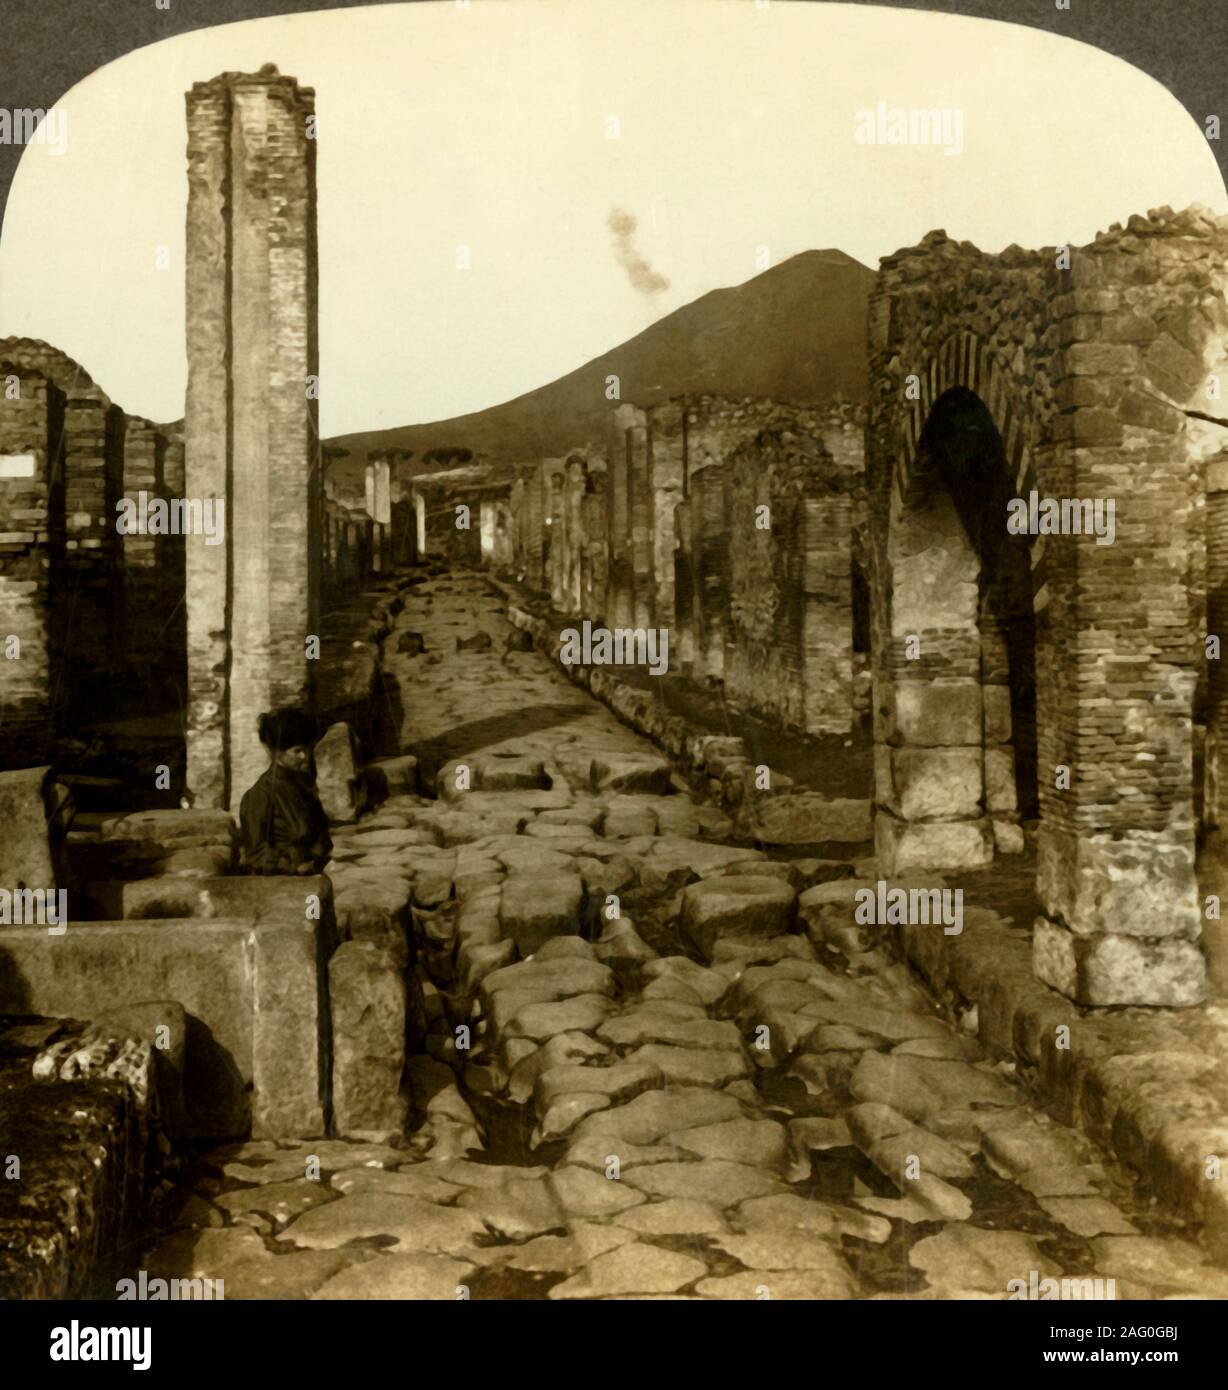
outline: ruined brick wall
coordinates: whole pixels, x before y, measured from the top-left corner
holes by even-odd
[[[1228,315],[1224,303],[1225,227],[1206,214],[1161,209],[1101,235],[1088,247],[986,255],[934,232],[919,246],[886,259],[870,306],[871,402],[868,457],[881,848],[892,850],[898,866],[983,861],[992,852],[982,780],[972,806],[955,815],[892,819],[881,788],[905,770],[913,777],[924,746],[949,757],[991,747],[981,681],[950,669],[908,670],[903,633],[891,615],[904,553],[893,546],[893,499],[935,491],[919,443],[935,407],[959,390],[982,403],[995,424],[1005,480],[1014,495],[1116,501],[1116,540],[1102,546],[1090,535],[1040,535],[1031,544],[1040,825],[1038,891],[1046,915],[1037,929],[1036,964],[1042,978],[1086,1002],[1188,1002],[1202,990],[1193,868],[1192,713],[1202,654],[1206,570],[1202,471],[1206,459],[1223,446],[1223,427],[1207,422],[1209,381],[1224,371]],[[932,726],[940,703],[946,732]]]
[[[187,489],[191,496],[226,499],[226,544],[209,547],[190,537],[187,552],[188,634],[190,664],[189,784],[200,805],[232,806],[268,762],[255,734],[258,714],[274,705],[311,702],[311,671],[305,639],[319,628],[320,466],[316,397],[309,380],[318,376],[315,142],[308,134],[315,94],[269,66],[256,75],[228,73],[194,86],[187,96],[189,201],[187,227],[187,328],[189,371],[185,426]]]
[[[62,458],[64,397],[55,382],[34,369],[0,358],[0,475],[0,769],[37,765],[46,759],[53,735],[52,674],[60,659],[53,649],[56,556],[62,556],[63,536]]]
[[[721,680],[734,702],[811,733],[847,733],[856,722],[852,613],[853,575],[864,551],[864,501],[862,467],[862,411],[843,402],[824,410],[799,408],[768,400],[700,396],[669,403],[681,416],[681,490],[667,523],[673,532],[674,622],[680,633],[674,649],[687,654],[697,673]],[[671,442],[679,433],[668,416],[664,436]],[[656,439],[656,411],[651,411],[650,434]]]
[[[177,429],[129,416],[112,403],[81,366],[52,346],[37,340],[12,338],[0,341],[0,356],[7,364],[4,378],[13,386],[3,399],[4,433],[13,441],[33,431],[51,462],[32,513],[45,510],[38,555],[11,560],[6,573],[16,584],[18,571],[38,569],[43,575],[35,602],[46,631],[26,669],[27,701],[40,685],[49,723],[47,736],[76,737],[82,709],[96,717],[105,713],[110,699],[139,688],[142,708],[152,712],[177,707],[184,684],[183,540],[179,535],[120,535],[117,505],[123,497],[182,495],[182,439]],[[31,755],[29,747],[12,755],[24,763]],[[12,498],[21,494],[15,479],[7,489]],[[16,507],[12,520],[21,521],[23,508]]]

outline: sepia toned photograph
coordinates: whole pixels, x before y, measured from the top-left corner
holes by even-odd
[[[142,39],[29,108],[0,102],[0,143],[15,155],[0,231],[0,1301],[51,1306],[35,1359],[158,1366],[156,1304],[447,1302],[788,1302],[1049,1305],[1027,1322],[1032,1361],[1176,1362],[1178,1315],[1228,1293],[1228,653],[1228,213],[1217,112],[1194,113],[1151,73],[1079,37],[1069,3],[1005,18],[802,0],[433,0],[218,19],[148,0]],[[328,1337],[337,1313],[298,1311],[293,1338]],[[888,1338],[905,1310],[880,1308],[854,1335]],[[215,1335],[194,1313],[184,1347]]]

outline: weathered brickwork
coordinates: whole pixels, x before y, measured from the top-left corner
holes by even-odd
[[[871,414],[868,435],[879,848],[891,870],[984,864],[998,842],[1013,847],[1002,760],[1024,767],[1019,728],[1006,756],[1007,704],[1028,711],[1019,686],[1034,678],[1035,767],[1040,819],[1036,969],[1047,982],[1085,1003],[1184,1003],[1202,997],[1203,975],[1194,873],[1192,727],[1205,624],[1204,461],[1223,447],[1223,427],[1208,421],[1208,385],[1225,367],[1224,227],[1195,209],[1177,216],[1165,208],[1101,235],[1088,247],[986,255],[934,232],[917,247],[886,259],[870,306]],[[1115,501],[1116,527],[1111,545],[1089,534],[1005,538],[1005,499],[1041,497]],[[1030,548],[1032,626],[1020,597],[1019,542]],[[984,629],[982,590],[1000,626],[997,637]],[[919,660],[900,650],[917,638]]]
[[[53,556],[63,545],[62,453],[64,396],[54,382],[35,370],[0,356],[0,376],[6,387],[0,398],[0,459],[10,461],[0,477],[0,640],[6,646],[0,659],[0,767],[35,765],[48,748],[52,735],[52,671],[59,658],[53,651]],[[52,530],[58,520],[60,534],[53,539]]]
[[[36,340],[9,338],[0,343],[5,389],[0,398],[0,455],[9,458],[12,477],[0,477],[0,531],[4,553],[2,637],[16,636],[20,654],[0,665],[0,758],[15,766],[52,757],[56,738],[77,734],[76,710],[103,711],[108,693],[138,680],[150,712],[174,707],[184,686],[183,539],[179,535],[120,534],[117,505],[121,498],[164,497],[176,486],[182,490],[182,446],[176,428],[125,415],[74,361],[56,349]]]
[[[615,627],[664,628],[669,634],[672,667],[721,681],[733,702],[810,733],[848,734],[858,718],[853,641],[854,573],[865,564],[861,413],[851,405],[811,411],[771,401],[684,396],[645,411],[626,402],[613,410],[603,452],[590,449],[524,466],[507,495],[514,571],[533,587],[547,589],[557,611]]]
[[[315,380],[318,376],[315,141],[307,126],[314,114],[314,93],[269,66],[256,75],[229,73],[193,87],[187,97],[189,186],[187,293],[189,372],[185,426],[187,489],[192,497],[226,499],[226,544],[206,546],[193,537],[187,551],[189,672],[188,781],[199,805],[233,805],[266,765],[255,729],[260,712],[278,704],[311,702],[311,675],[305,639],[318,630],[322,508]]]

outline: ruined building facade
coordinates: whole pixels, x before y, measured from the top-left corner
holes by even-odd
[[[120,533],[120,502],[175,498],[183,492],[183,443],[180,429],[125,414],[76,362],[51,346],[28,338],[0,340],[0,641],[9,645],[0,667],[0,760],[7,766],[29,766],[32,759],[50,761],[63,740],[80,732],[80,713],[102,714],[112,703],[121,714],[123,694],[138,689],[145,712],[181,708],[185,681],[184,548],[182,535]]]
[[[858,721],[857,667],[864,664],[860,602],[865,593],[861,412],[850,404],[814,411],[769,400],[686,396],[646,410],[625,403],[613,410],[604,449],[591,448],[523,467],[508,497],[512,568],[531,586],[547,590],[557,611],[614,627],[661,628],[670,632],[672,668],[718,681],[735,704],[811,734],[848,734]]]
[[[1227,433],[1214,401],[1226,369],[1225,232],[1211,217],[1164,209],[1099,236],[1088,247],[985,255],[940,233],[884,261],[870,309],[871,396],[867,454],[872,560],[876,839],[885,872],[976,868],[1016,842],[1018,816],[1039,816],[1034,968],[1043,981],[1084,1004],[1182,1004],[1200,1000],[1205,988],[1195,867],[1195,721],[1206,718],[1211,817],[1222,785],[1224,679],[1218,662],[1205,662],[1205,637],[1223,624],[1221,480]],[[1115,534],[1007,534],[1007,503],[1037,497],[1115,504]]]

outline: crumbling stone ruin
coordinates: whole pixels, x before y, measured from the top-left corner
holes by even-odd
[[[766,401],[694,397],[643,410],[626,403],[613,410],[605,447],[525,466],[510,493],[513,570],[532,586],[548,590],[556,611],[613,627],[668,630],[678,669],[719,682],[732,702],[814,734],[848,734],[864,706],[867,650],[853,650],[865,625],[865,526],[859,410],[848,404],[821,413]]]
[[[160,426],[121,411],[78,363],[43,342],[8,338],[0,346],[0,556],[0,614],[9,651],[0,666],[0,767],[28,766],[31,758],[46,758],[79,727],[80,711],[106,709],[109,699],[139,684],[146,709],[174,709],[184,680],[183,537],[166,529],[121,533],[117,526],[120,499],[163,503],[183,494],[183,439],[179,425]]]
[[[0,600],[21,656],[0,665],[0,1162],[23,1161],[20,1181],[0,1180],[0,1297],[107,1297],[136,1273],[214,1281],[238,1298],[497,1297],[1011,1297],[1022,1276],[1119,1282],[1122,1297],[1228,1296],[1224,1155],[1223,1009],[1206,1008],[1202,886],[1228,883],[1215,843],[1223,815],[1225,689],[1218,654],[1228,538],[1228,456],[1216,392],[1226,366],[1225,219],[1161,209],[1079,247],[986,255],[937,233],[883,261],[868,315],[869,400],[811,405],[705,395],[611,409],[607,436],[547,459],[427,469],[386,448],[353,465],[318,441],[314,94],[272,67],[197,84],[188,95],[188,397],[182,428],[127,416],[62,353],[22,338],[1,346]],[[330,832],[324,873],[243,874],[234,807],[263,768],[257,714],[289,702],[315,714],[314,781]],[[85,776],[56,740],[106,684],[131,684],[179,717],[179,779]],[[659,685],[632,660],[561,662],[562,628],[667,635]],[[215,537],[115,526],[141,500],[224,503]]]
[[[1018,813],[1039,814],[1035,967],[1040,978],[1083,1004],[1189,1004],[1203,998],[1205,986],[1195,868],[1194,722],[1200,676],[1207,683],[1208,772],[1219,787],[1218,662],[1206,662],[1207,572],[1217,573],[1206,492],[1227,438],[1207,399],[1225,366],[1224,229],[1211,217],[1162,209],[1099,236],[1087,247],[984,255],[939,233],[885,261],[870,309],[872,390],[867,456],[872,564],[877,846],[889,871],[975,867],[1019,845]],[[1010,535],[1003,524],[1011,497],[1115,503],[1116,534]]]

